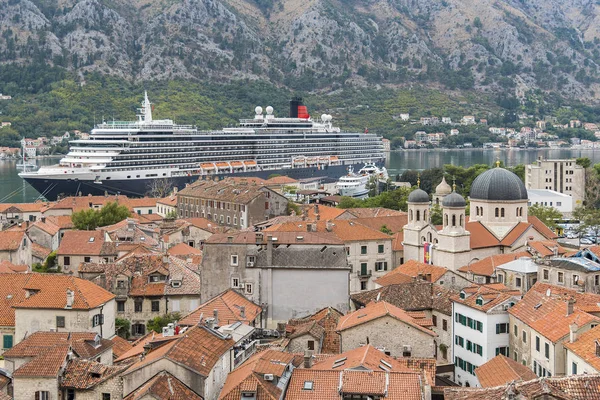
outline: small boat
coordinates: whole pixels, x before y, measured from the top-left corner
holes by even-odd
[[[336,185],[337,188],[341,196],[358,197],[362,197],[367,195],[369,191],[368,185],[370,180],[374,177],[378,180],[381,179],[388,180],[388,175],[385,167],[379,168],[373,163],[367,163],[356,173],[354,173],[351,167],[348,174],[340,178]]]

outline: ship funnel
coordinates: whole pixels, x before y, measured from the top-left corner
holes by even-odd
[[[302,98],[298,97],[294,97],[290,102],[290,113],[289,117],[292,118],[300,118],[307,119],[311,117],[308,113],[307,108],[303,103]]]

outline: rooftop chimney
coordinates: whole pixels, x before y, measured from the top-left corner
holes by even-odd
[[[162,260],[163,263],[169,263],[169,256],[167,255],[163,255]]]
[[[72,308],[74,301],[74,291],[67,289],[66,294],[66,308],[70,309],[71,308]]]
[[[569,339],[570,343],[572,343],[577,340],[577,335],[578,325],[575,323],[573,323],[569,325],[569,329],[570,333]]]
[[[44,223],[46,222],[46,217],[44,216],[41,217],[41,222]]]
[[[241,306],[240,309],[240,318],[245,319],[246,317],[245,310],[245,306]]]
[[[326,230],[329,232],[331,232],[333,228],[333,222],[332,224],[331,220],[327,220],[326,223]]]
[[[567,302],[567,313],[566,315],[568,316],[572,314],[573,314],[574,308],[574,304],[575,302],[573,298],[570,298]]]
[[[233,236],[228,236],[227,238],[227,242],[229,243],[233,243]]]
[[[218,326],[219,322],[218,317],[218,311],[219,310],[215,309],[213,311],[213,317],[216,325]]]
[[[304,368],[309,369],[311,368],[312,364],[312,352],[309,350],[305,350],[304,353]]]
[[[206,321],[206,325],[209,329],[214,330],[215,328],[215,322],[214,318],[207,318]]]

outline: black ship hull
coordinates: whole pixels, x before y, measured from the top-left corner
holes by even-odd
[[[71,196],[79,196],[113,194],[121,194],[130,197],[142,197],[149,194],[154,179],[133,179],[104,181],[100,183],[73,179],[58,179],[47,176],[29,176],[22,178],[26,181],[48,200],[53,201],[60,197]],[[207,179],[222,179],[226,177],[256,177],[265,179],[274,174],[284,175],[296,179],[301,179],[321,177],[327,182],[333,182],[347,173],[349,165],[339,165],[335,166],[298,168],[278,170],[258,171],[216,174],[203,176]],[[168,178],[170,184],[181,189],[203,177],[197,176],[185,176]],[[359,170],[365,163],[353,164],[354,170]],[[383,159],[378,164],[383,164]]]

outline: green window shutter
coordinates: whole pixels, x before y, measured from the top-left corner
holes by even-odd
[[[13,347],[13,336],[11,335],[4,335],[3,338],[3,348],[5,349],[9,349]]]

